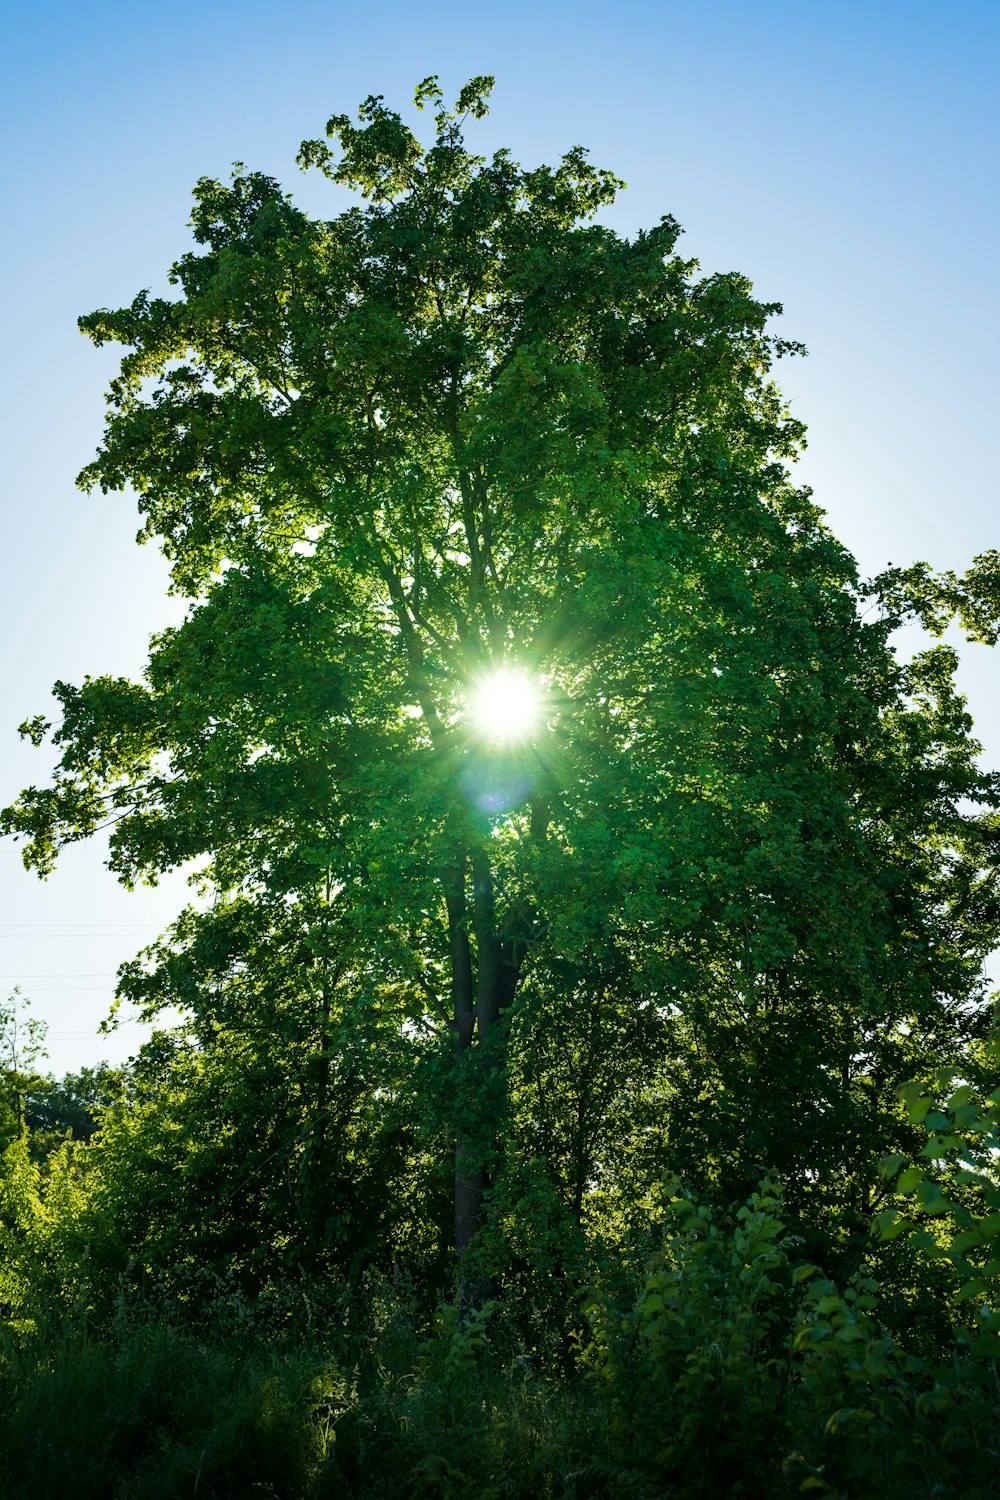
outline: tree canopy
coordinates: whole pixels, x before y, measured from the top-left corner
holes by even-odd
[[[145,677],[56,684],[61,721],[30,720],[23,731],[60,749],[52,785],[27,790],[3,818],[43,875],[64,845],[110,825],[110,866],[128,884],[198,860],[203,900],[122,975],[120,993],[152,1014],[176,1004],[188,1014],[187,1040],[162,1061],[177,1105],[178,1138],[211,1182],[226,1149],[254,1170],[240,1124],[259,1118],[259,1208],[281,1253],[340,1259],[444,1252],[445,1157],[454,1165],[454,1249],[478,1247],[490,1274],[543,1257],[562,1264],[582,1237],[621,1237],[650,1186],[671,1170],[727,1201],[751,1191],[764,1168],[781,1174],[796,1223],[828,1258],[847,1252],[876,1206],[879,1158],[908,1138],[896,1087],[924,1066],[958,1061],[988,1022],[981,963],[997,940],[998,779],[980,768],[949,645],[898,658],[889,637],[907,613],[995,630],[995,559],[981,559],[964,580],[901,569],[867,585],[790,468],[804,436],[771,378],[773,361],[800,348],[770,331],[776,314],[739,274],[700,275],[671,217],[628,239],[599,220],[621,184],[576,146],[552,169],[470,154],[462,129],[485,114],[491,79],[475,78],[449,109],[434,78],[416,92],[436,123],[429,147],[377,96],[303,146],[298,160],[356,198],[329,220],[309,218],[272,179],[238,167],[230,183],[200,181],[191,220],[196,244],[170,271],[175,293],[80,319],[91,340],[125,346],[99,454],[80,478],[86,488],[131,488],[189,610],[183,623],[153,640]],[[533,711],[487,723],[474,707],[500,685],[523,684]]]

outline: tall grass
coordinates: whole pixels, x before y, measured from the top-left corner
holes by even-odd
[[[193,1319],[137,1302],[123,1303],[101,1329],[74,1313],[46,1316],[8,1331],[0,1356],[0,1494],[7,1500],[261,1500],[324,1500],[328,1497],[458,1497],[523,1496],[532,1500],[597,1493],[587,1480],[592,1438],[578,1408],[583,1394],[552,1385],[520,1354],[501,1359],[482,1331],[460,1323],[454,1310],[445,1310],[431,1326],[422,1325],[409,1300],[376,1287],[361,1296],[304,1300],[283,1325],[274,1308],[255,1310],[217,1303]]]

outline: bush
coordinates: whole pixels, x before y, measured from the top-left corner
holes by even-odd
[[[639,1299],[626,1310],[596,1299],[587,1310],[594,1334],[586,1358],[600,1390],[612,1443],[614,1493],[623,1497],[749,1495],[775,1494],[774,1477],[787,1443],[786,1399],[790,1370],[783,1344],[791,1307],[786,1235],[780,1216],[780,1191],[768,1179],[728,1226],[675,1181],[666,1186],[664,1250],[652,1259]]]

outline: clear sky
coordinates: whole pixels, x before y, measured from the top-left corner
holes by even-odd
[[[9,7],[0,38],[3,234],[3,577],[0,802],[46,774],[45,755],[18,743],[15,724],[47,706],[53,680],[141,670],[149,633],[177,616],[157,553],[134,547],[135,509],[129,498],[81,497],[72,480],[100,439],[103,390],[115,367],[114,350],[96,351],[76,333],[77,314],[127,302],[141,286],[163,291],[168,264],[186,248],[191,186],[200,175],[225,175],[234,159],[278,176],[304,206],[329,215],[340,206],[331,187],[294,169],[297,143],[372,92],[405,109],[420,78],[436,72],[451,90],[477,72],[497,75],[492,114],[477,135],[485,151],[507,144],[523,162],[548,161],[578,142],[629,183],[609,219],[625,233],[672,213],[686,229],[680,248],[708,270],[737,269],[752,277],[759,296],[784,303],[783,333],[808,345],[810,358],[783,364],[778,377],[811,434],[800,472],[867,573],[917,558],[956,568],[999,541],[994,430],[997,380],[1000,0],[813,0],[677,0],[484,5],[326,0],[176,0],[172,5],[38,3]],[[14,848],[0,849],[0,995],[18,981],[50,1028],[51,1065],[56,1072],[133,1052],[141,1034],[131,1023],[111,1039],[95,1033],[111,1002],[115,968],[166,923],[187,895],[181,881],[127,895],[104,871],[99,850],[75,849],[47,885],[24,873]],[[966,650],[961,676],[990,762],[1000,764],[995,659],[983,648]]]

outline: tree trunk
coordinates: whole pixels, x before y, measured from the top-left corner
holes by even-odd
[[[472,1047],[475,1023],[474,985],[471,952],[466,922],[465,869],[464,862],[446,879],[445,894],[448,915],[451,967],[452,1016],[452,1053],[458,1063]],[[467,1168],[467,1130],[459,1129],[456,1142],[454,1184],[455,1240],[459,1272],[469,1246],[481,1225],[484,1186],[483,1174]]]
[[[470,1170],[466,1162],[469,1152],[469,1140],[467,1132],[459,1130],[455,1151],[455,1227],[456,1249],[460,1278],[464,1282],[462,1267],[467,1251],[475,1236],[484,1225],[484,1195],[488,1177],[483,1170]]]
[[[462,1269],[469,1247],[486,1222],[486,1195],[492,1181],[488,1163],[495,1157],[502,1109],[499,1096],[506,1059],[503,1019],[513,999],[524,941],[502,941],[497,932],[493,876],[486,851],[477,848],[471,853],[472,901],[467,900],[464,866],[451,874],[446,890],[452,966],[453,1054],[458,1062],[475,1049],[476,1095],[457,1133],[455,1153],[455,1239],[461,1304],[466,1308],[480,1303],[493,1293],[492,1283],[482,1277],[470,1281]],[[475,939],[475,968],[469,932],[470,919]]]

